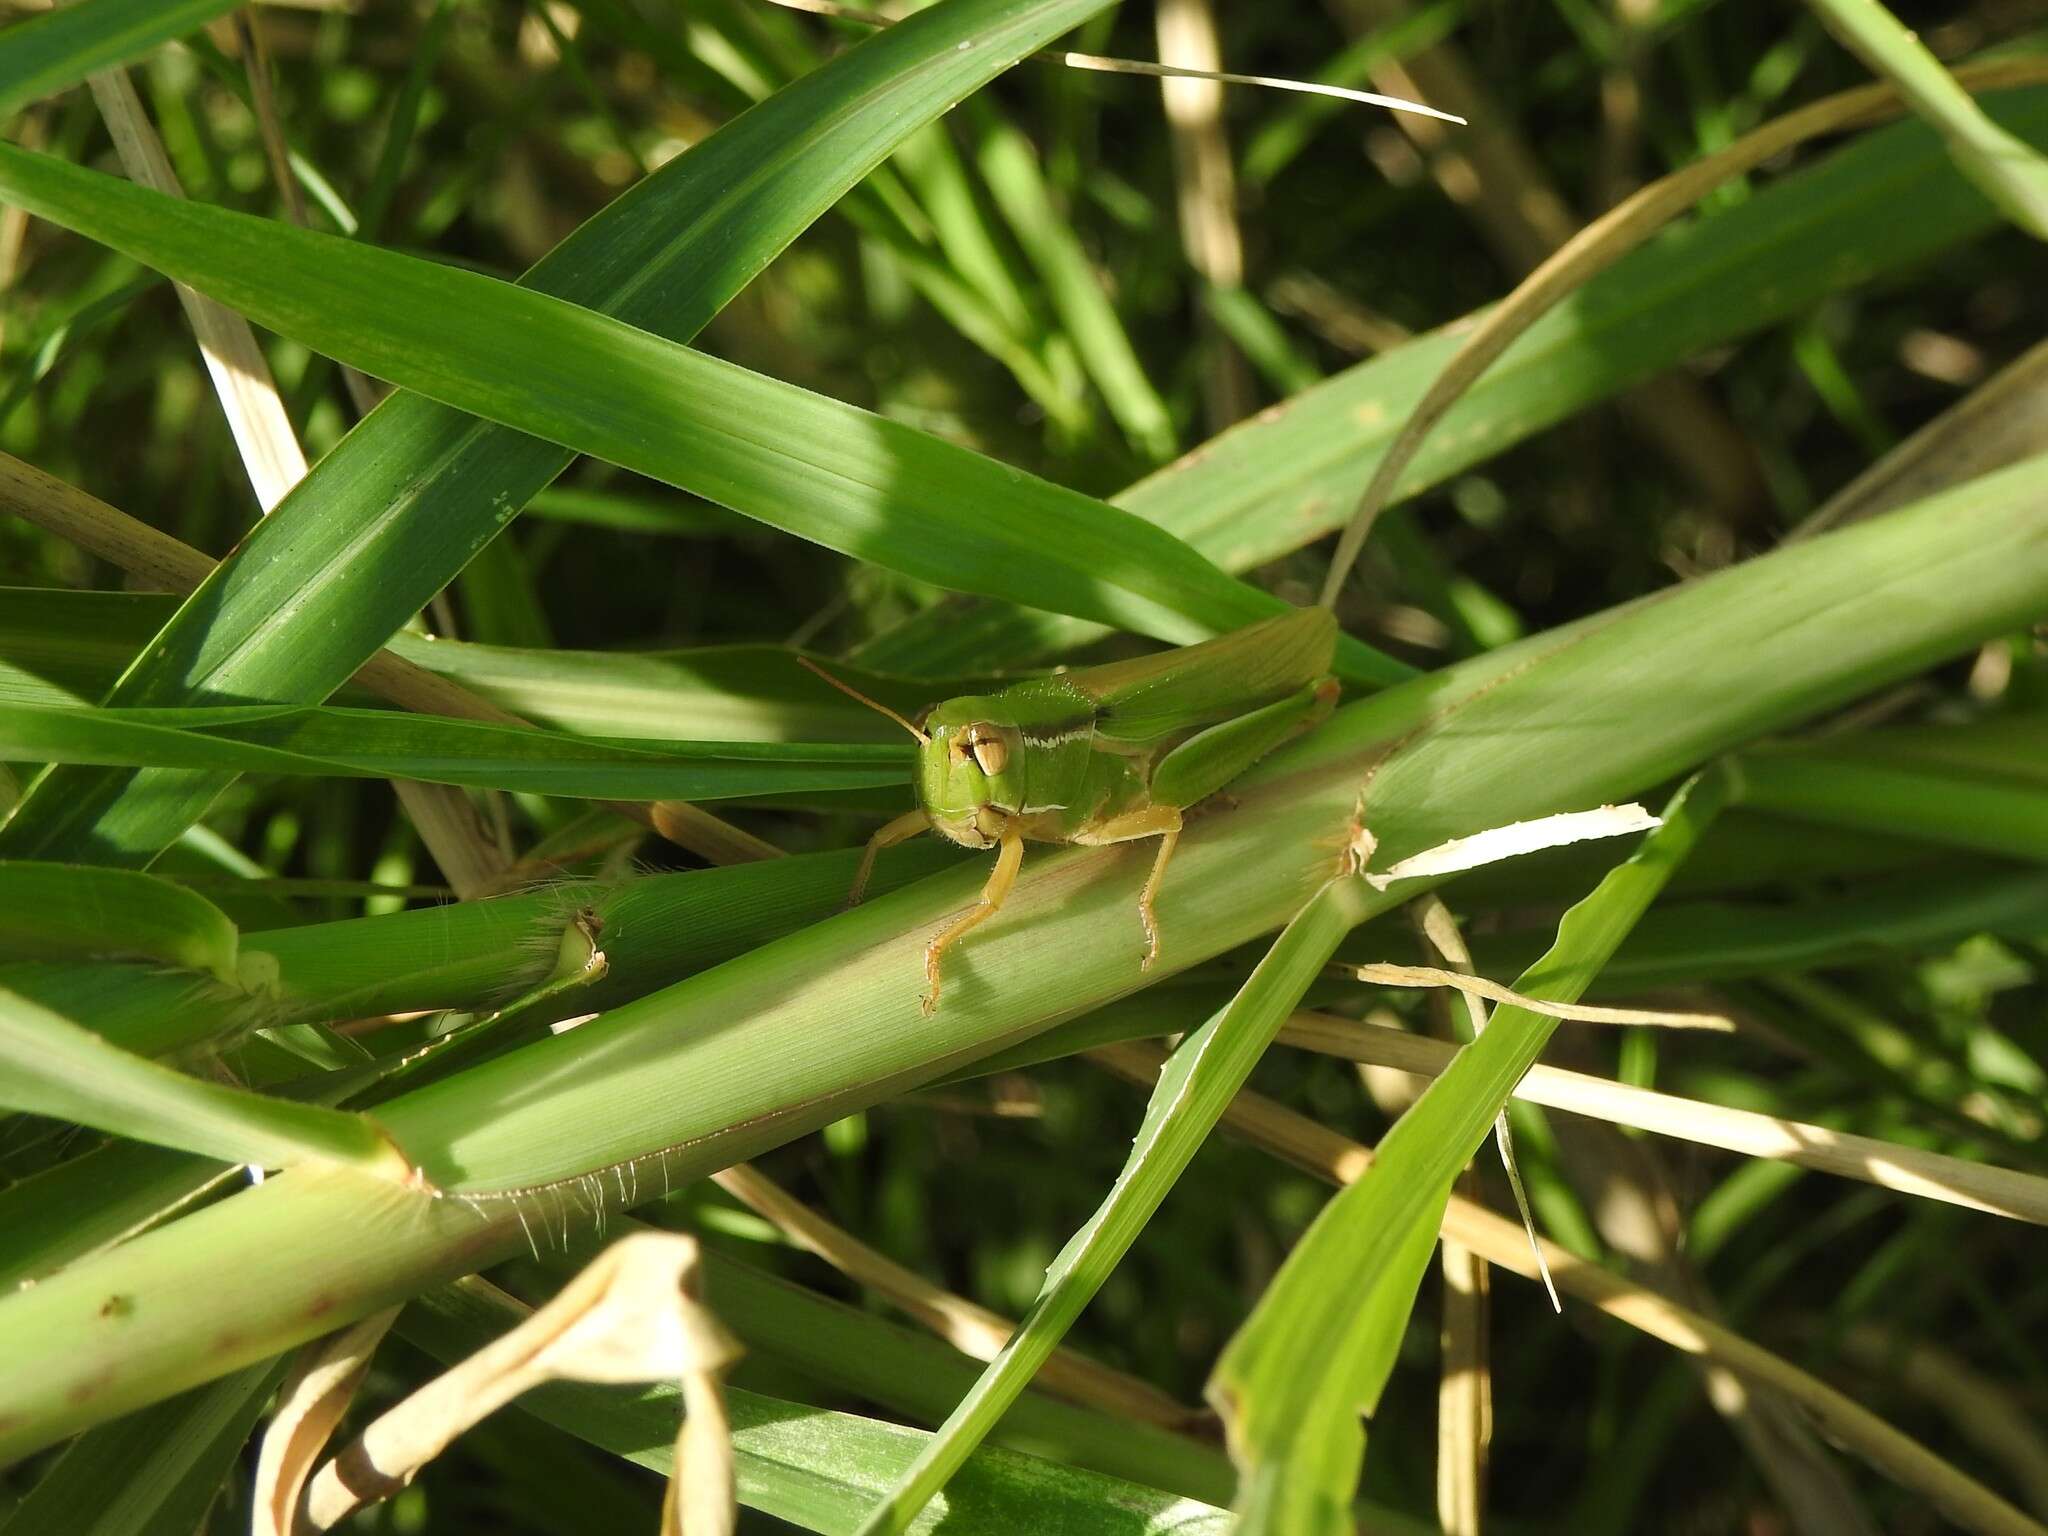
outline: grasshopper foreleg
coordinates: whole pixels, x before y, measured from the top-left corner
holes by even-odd
[[[859,903],[872,873],[879,851],[918,835],[929,829],[931,823],[926,813],[920,808],[889,821],[874,833],[865,846],[846,903],[850,907]]]
[[[928,944],[925,955],[925,966],[928,988],[922,1003],[922,1011],[927,1017],[935,1011],[941,988],[940,961],[944,951],[965,934],[999,910],[1014,884],[1021,865],[1023,850],[1023,835],[1013,826],[1003,832],[996,864],[984,887],[979,903],[935,936]]]

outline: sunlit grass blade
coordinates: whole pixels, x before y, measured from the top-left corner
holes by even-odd
[[[319,702],[432,599],[481,545],[572,460],[570,452],[402,392],[388,399],[325,457],[278,508],[245,536],[218,572],[181,610],[112,702],[171,706],[213,700]],[[689,149],[586,223],[525,275],[533,287],[685,341],[907,134],[1098,8],[1103,0],[950,0],[840,54]],[[133,864],[147,862],[197,819],[224,786],[219,775],[73,769],[49,774],[32,787],[5,832],[13,853]]]
[[[13,993],[0,990],[0,1107],[72,1121],[126,1137],[260,1167],[284,1167],[310,1160],[342,1164],[401,1180],[409,1170],[389,1138],[362,1117],[311,1105],[299,1104],[207,1082],[120,1050],[96,1034]]]
[[[148,874],[83,866],[0,860],[0,957],[12,959],[52,959],[90,956],[137,957],[208,973],[224,983],[235,984],[238,936],[235,926],[223,912],[199,894]]]
[[[437,1201],[337,1171],[298,1168],[0,1300],[0,1349],[24,1368],[0,1379],[0,1455],[17,1454],[276,1350],[531,1241],[522,1219],[561,1235],[609,1207],[754,1154],[1133,990],[1146,980],[1134,907],[1150,859],[1128,850],[1060,850],[1028,860],[1001,915],[960,948],[943,1007],[927,1019],[919,1007],[923,953],[931,932],[974,898],[985,871],[961,866],[625,1003],[570,1031],[378,1107],[377,1116],[436,1186],[466,1193]],[[1782,729],[2032,621],[2048,608],[2048,568],[2026,557],[2048,529],[2032,463],[1986,477],[1933,500],[1678,586],[1657,601],[1514,645],[1348,707],[1232,785],[1235,805],[1199,819],[1184,834],[1157,903],[1168,942],[1155,982],[1282,926],[1333,870],[1370,769],[1369,821],[1388,860],[1503,822],[1625,798],[1764,733]],[[113,1352],[91,1314],[108,1290],[132,1287],[145,1299]],[[1718,688],[1704,699],[1670,686],[1702,653],[1716,656]],[[234,1315],[238,1348],[220,1350],[205,1318]],[[283,1274],[254,1260],[284,1246],[301,1261]]]
[[[1321,83],[1351,87],[1368,80],[1373,69],[1385,61],[1397,61],[1444,40],[1464,18],[1465,0],[1439,0],[1371,29],[1332,58],[1317,75]],[[1337,99],[1320,95],[1302,95],[1273,108],[1266,120],[1247,137],[1242,156],[1242,176],[1254,187],[1270,181],[1291,163],[1319,130],[1346,110]]]
[[[1809,0],[1835,33],[1875,71],[1893,80],[1916,112],[1939,129],[1960,169],[2021,228],[2040,239],[2048,240],[2048,160],[1989,120],[1958,81],[1941,64],[1922,42],[1877,0]]]
[[[0,705],[0,756],[30,761],[191,768],[226,772],[395,777],[476,787],[625,800],[701,799],[907,783],[910,765],[903,750],[877,745],[611,741],[387,711],[263,705],[161,711]]]
[[[1157,526],[943,440],[706,356],[593,311],[477,274],[218,209],[180,203],[42,157],[0,147],[0,196],[151,263],[295,340],[434,399],[689,489],[797,535],[928,581],[1184,642],[1222,633],[1285,609],[1281,600],[1237,582]],[[1356,682],[1390,683],[1408,670],[1353,641],[1339,649],[1338,668]]]
[[[1503,1007],[1383,1139],[1373,1168],[1325,1208],[1216,1365],[1208,1394],[1227,1420],[1233,1454],[1243,1471],[1244,1530],[1274,1536],[1335,1529],[1352,1496],[1365,1443],[1358,1418],[1375,1412],[1456,1178],[1503,1110],[1515,1084],[1536,1058],[1557,1022],[1517,1007]],[[1682,789],[1636,852],[1561,920],[1554,948],[1515,984],[1516,991],[1553,1001],[1574,1001],[1691,849],[1728,795],[1719,771]]]
[[[1182,1041],[1159,1079],[1125,1165],[1103,1202],[1049,1266],[1038,1296],[1003,1349],[862,1527],[862,1536],[897,1536],[907,1530],[994,1426],[1094,1296],[1165,1198],[1361,911],[1353,893],[1340,883],[1319,890],[1288,926],[1230,1004]]]
[[[0,29],[0,119],[11,115],[25,104],[78,83],[90,73],[131,60],[160,43],[197,30],[204,23],[233,9],[235,0],[80,0],[72,4]]]

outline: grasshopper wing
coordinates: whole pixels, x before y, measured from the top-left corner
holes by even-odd
[[[1293,694],[1330,674],[1337,632],[1330,612],[1318,607],[1295,610],[1206,642],[1127,661],[1074,670],[1063,676],[1098,703],[1097,734],[1106,745],[1142,748],[1245,713]]]

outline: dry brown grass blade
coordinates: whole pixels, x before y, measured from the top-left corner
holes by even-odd
[[[1453,915],[1439,897],[1428,893],[1413,905],[1423,938],[1452,969],[1436,973],[1468,984],[1459,988],[1459,1000],[1465,1009],[1473,1039],[1483,1033],[1489,1017],[1480,1000],[1483,994],[1472,988],[1474,962]],[[1498,1154],[1547,1295],[1554,1311],[1561,1311],[1561,1304],[1543,1256],[1543,1250],[1515,1158],[1508,1110],[1504,1105],[1493,1124]]]
[[[280,1391],[276,1411],[264,1434],[252,1490],[251,1536],[294,1536],[295,1515],[307,1483],[332,1432],[346,1412],[367,1373],[376,1348],[401,1310],[394,1306],[304,1347]]]
[[[1218,81],[1200,78],[1162,79],[1161,91],[1170,133],[1176,177],[1176,201],[1183,249],[1193,270],[1211,288],[1236,289],[1244,282],[1243,241],[1237,218],[1235,174],[1222,118],[1223,91]],[[1246,360],[1203,309],[1198,315],[1207,360],[1203,372],[1205,411],[1211,433],[1219,432],[1250,414],[1254,399]],[[1156,0],[1155,13],[1157,44],[1162,63],[1209,73],[1220,69],[1220,46],[1208,0]]]
[[[1438,1521],[1446,1536],[1478,1536],[1482,1528],[1493,1416],[1489,1352],[1490,1285],[1486,1261],[1463,1245],[1447,1240],[1441,1245],[1440,1266],[1444,1287],[1440,1332],[1436,1486]],[[1476,1190],[1476,1175],[1469,1168],[1459,1183],[1468,1195]]]
[[[1292,271],[1279,277],[1266,289],[1266,301],[1276,312],[1297,318],[1334,347],[1358,356],[1376,355],[1413,339],[1411,330],[1308,271]]]
[[[2034,1224],[2048,1225],[2048,1178],[1759,1113],[1727,1108],[1539,1064],[1516,1087],[1515,1096],[1536,1104],[1754,1157],[1778,1160],[1916,1196]],[[1455,1052],[1450,1045],[1395,1029],[1312,1012],[1296,1013],[1278,1037],[1284,1044],[1407,1073],[1434,1076],[1445,1069]]]
[[[1786,536],[1787,543],[1894,509],[2048,450],[2048,340],[2037,344],[1872,465]]]
[[[2048,1536],[2048,1529],[1844,1394],[1732,1330],[1551,1244],[1544,1244],[1545,1258],[1562,1291],[1691,1357],[1727,1365],[1736,1375],[1775,1388],[1813,1417],[1824,1434],[1903,1487],[1932,1502],[1960,1527],[1987,1536]],[[1372,1151],[1263,1096],[1242,1091],[1223,1115],[1223,1126],[1297,1167],[1334,1183],[1351,1183],[1372,1164]],[[1518,1226],[1453,1194],[1441,1232],[1497,1265],[1534,1281],[1539,1273]],[[1088,1057],[1147,1090],[1155,1081],[1166,1054],[1151,1044],[1119,1044],[1089,1050]]]
[[[1478,1536],[1484,1519],[1486,1475],[1492,1428],[1492,1397],[1489,1354],[1490,1282],[1485,1259],[1452,1239],[1440,1245],[1439,1266],[1444,1286],[1440,1333],[1436,1481],[1437,1518],[1446,1536]],[[1412,902],[1408,912],[1420,938],[1450,965],[1470,970],[1473,961],[1449,908],[1433,893]],[[1533,1251],[1541,1255],[1515,1167],[1505,1111],[1496,1121],[1497,1146],[1512,1185]],[[1488,1016],[1477,995],[1459,989],[1454,1005],[1463,1008],[1473,1038],[1485,1029]],[[1469,1165],[1460,1176],[1459,1187],[1468,1198],[1478,1195],[1478,1169]],[[1431,1012],[1439,1029],[1452,1033],[1448,1006]]]
[[[1641,189],[1590,224],[1559,249],[1470,331],[1464,344],[1415,407],[1380,462],[1351,521],[1341,536],[1322,599],[1327,607],[1340,589],[1372,526],[1425,438],[1469,387],[1536,320],[1720,184],[1816,137],[1875,125],[1901,115],[1904,108],[1892,86],[1879,84],[1837,94],[1780,117],[1726,148]],[[1957,71],[1957,78],[1975,91],[2048,81],[2048,59],[2020,58],[1990,62]]]
[[[702,1303],[696,1240],[676,1233],[640,1232],[611,1245],[520,1325],[437,1378],[372,1423],[357,1440],[320,1470],[306,1490],[301,1517],[312,1530],[329,1530],[359,1508],[395,1494],[467,1428],[532,1387],[557,1379],[620,1384],[680,1383],[688,1409],[677,1444],[674,1478],[662,1528],[697,1536],[729,1536],[734,1520],[733,1463],[719,1383],[742,1351]],[[490,1288],[474,1275],[461,1285]]]
[[[263,511],[269,511],[304,475],[307,465],[265,360],[248,324],[240,316],[182,284],[174,286],[197,339],[243,463]],[[164,150],[125,71],[111,70],[89,76],[90,89],[112,136],[123,168],[132,180],[168,196],[185,196]]]
[[[744,1162],[713,1176],[719,1187],[771,1223],[792,1242],[818,1256],[858,1284],[881,1295],[965,1355],[985,1362],[994,1360],[1014,1331],[1014,1322],[933,1285],[814,1212]],[[1114,1414],[1178,1430],[1206,1417],[1144,1381],[1117,1371],[1067,1348],[1058,1349],[1035,1376],[1034,1383],[1069,1399]]]
[[[1594,1120],[1568,1119],[1553,1124],[1560,1166],[1572,1182],[1601,1238],[1643,1284],[1706,1316],[1721,1322],[1720,1311],[1686,1255],[1686,1216],[1660,1154],[1660,1144]],[[1846,1469],[1821,1442],[1803,1412],[1770,1388],[1744,1381],[1722,1364],[1700,1360],[1694,1365],[1707,1401],[1722,1418],[1766,1481],[1792,1531],[1804,1536],[1879,1536]]]
[[[0,512],[11,513],[118,567],[149,588],[184,596],[197,589],[216,566],[210,557],[73,486],[0,451]],[[527,721],[453,681],[383,649],[364,662],[353,681],[386,700],[413,711],[500,725],[527,726]],[[606,804],[717,864],[780,856],[783,851],[685,802],[665,801],[646,806],[614,801]],[[509,865],[470,893],[488,894],[505,886],[518,869]],[[531,878],[545,878],[550,871],[535,869]]]

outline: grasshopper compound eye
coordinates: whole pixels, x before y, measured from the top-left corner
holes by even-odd
[[[990,727],[977,725],[970,728],[969,743],[975,762],[985,775],[1001,774],[1007,766],[1009,754],[1007,743]]]

